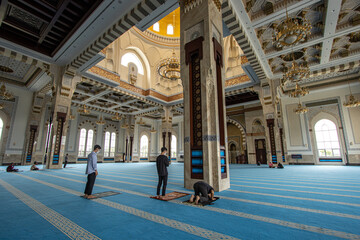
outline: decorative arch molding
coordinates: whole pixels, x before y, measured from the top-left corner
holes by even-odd
[[[235,125],[239,129],[241,133],[242,141],[243,145],[246,145],[246,131],[244,127],[243,128],[242,124],[237,121],[233,119],[230,119],[228,116],[226,119],[228,123],[231,123]]]
[[[241,147],[240,149],[239,143],[233,140],[230,140],[228,143],[229,150],[230,152],[230,148],[231,144],[234,144],[235,145],[237,150],[240,151]]]
[[[313,116],[309,119],[310,125],[310,130],[314,129],[315,124],[320,120],[323,119],[327,119],[333,122],[334,122],[338,129],[341,127],[342,127],[342,125],[341,121],[340,116],[328,111],[324,110],[322,110]]]
[[[91,129],[94,130],[94,134],[96,134],[97,130],[97,127],[95,123],[89,120],[85,120],[81,122],[78,126],[78,130],[82,130],[80,129],[85,128],[87,130]]]
[[[116,125],[112,124],[106,124],[104,128],[103,127],[103,132],[108,132],[106,131],[113,132],[114,132],[118,135],[119,134],[118,127],[117,129]]]

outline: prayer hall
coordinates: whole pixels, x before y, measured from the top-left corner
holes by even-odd
[[[249,239],[285,239],[360,239],[360,123],[360,53],[360,2],[355,0],[59,0],[1,0],[0,5],[0,239]]]

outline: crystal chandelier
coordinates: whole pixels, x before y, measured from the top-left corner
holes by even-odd
[[[70,114],[68,118],[70,120],[74,120],[75,118],[75,116],[71,114]]]
[[[96,124],[99,125],[104,125],[106,123],[103,118],[104,117],[100,116],[99,120],[96,121]]]
[[[113,116],[110,118],[114,121],[120,121],[122,118],[117,111],[114,116]]]
[[[281,48],[285,46],[292,46],[298,43],[305,41],[307,36],[311,34],[311,23],[305,18],[300,17],[296,16],[291,19],[288,15],[287,6],[287,1],[285,1],[286,15],[286,19],[277,26],[274,30],[274,36],[273,40],[274,44],[277,48]]]
[[[179,60],[176,56],[175,52],[173,49],[172,57],[162,60],[159,65],[157,70],[159,75],[164,78],[171,80],[176,80],[180,79],[180,64]]]
[[[10,100],[14,98],[13,94],[12,94],[8,91],[7,90],[4,84],[2,84],[2,86],[0,88],[0,99],[5,100]]]
[[[308,89],[304,87],[300,87],[298,83],[299,82],[296,82],[296,86],[294,90],[289,93],[289,97],[297,98],[298,97],[304,96],[308,94],[309,94],[309,90]]]
[[[88,115],[86,114],[90,114],[91,111],[87,109],[86,105],[83,105],[83,107],[78,108],[77,112],[78,110],[78,113],[84,114]]]
[[[307,113],[309,109],[305,107],[304,108],[300,102],[300,98],[299,100],[298,107],[295,109],[294,110],[295,113],[298,114],[302,114]]]
[[[128,124],[124,124],[120,127],[123,129],[128,129],[129,127],[129,125]]]
[[[350,84],[348,80],[348,82],[350,93],[349,100],[343,104],[345,107],[349,108],[356,107],[360,106],[360,101],[356,99],[355,98],[352,94]]]

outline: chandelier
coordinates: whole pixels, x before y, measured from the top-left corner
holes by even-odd
[[[350,92],[349,100],[343,104],[345,107],[349,108],[356,107],[360,106],[360,101],[356,99],[355,98],[352,94],[350,84],[348,79],[348,83]]]
[[[283,82],[289,81],[294,82],[300,81],[300,80],[304,78],[308,78],[310,75],[310,69],[305,65],[307,64],[297,64],[294,59],[289,70],[284,73],[283,78]]]
[[[162,60],[159,65],[157,70],[159,75],[164,78],[171,80],[176,80],[180,79],[180,64],[179,60],[176,56],[175,52],[173,49],[172,57]]]
[[[295,98],[307,95],[308,93],[309,95],[309,91],[308,89],[304,87],[300,87],[298,83],[296,81],[296,85],[295,90],[294,90],[289,93],[289,97]]]
[[[117,111],[114,116],[113,116],[110,118],[114,121],[120,121],[122,118]]]
[[[128,124],[124,124],[120,127],[123,129],[128,129],[129,127],[129,125]]]
[[[307,113],[309,109],[305,107],[304,108],[300,102],[300,98],[299,100],[298,107],[295,109],[294,110],[295,113],[298,114],[302,114]]]
[[[10,92],[6,90],[6,88],[4,84],[2,84],[2,86],[0,88],[0,99],[5,100],[9,100],[15,97],[10,93]]]
[[[286,15],[286,19],[277,26],[274,30],[274,36],[273,40],[274,44],[277,48],[281,48],[285,46],[292,46],[298,43],[305,41],[307,36],[311,34],[311,23],[305,18],[297,16],[290,18],[287,11],[287,3],[285,0]]]
[[[4,108],[4,104],[2,103],[0,103],[0,110]]]
[[[142,119],[141,117],[140,120],[137,122],[136,123],[140,125],[145,125],[146,124]]]
[[[83,107],[78,108],[77,112],[78,110],[78,113],[84,114],[88,115],[86,114],[90,114],[91,111],[88,109],[87,109],[86,105],[83,105]]]
[[[71,114],[70,114],[68,118],[70,120],[74,120],[75,118],[75,116]]]
[[[106,123],[103,118],[104,117],[100,116],[99,120],[96,121],[96,124],[99,125],[104,125]]]
[[[156,133],[157,132],[153,126],[152,129],[149,131],[152,133]]]

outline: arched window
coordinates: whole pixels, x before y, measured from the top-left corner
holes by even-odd
[[[115,153],[116,136],[116,134],[114,131],[111,135],[111,142],[110,147],[111,145],[110,150],[110,157],[114,157]]]
[[[123,55],[121,59],[121,65],[125,66],[127,67],[130,62],[134,63],[137,67],[138,71],[139,74],[144,75],[144,69],[142,64],[139,58],[133,53],[127,53]]]
[[[140,140],[140,157],[148,157],[148,143],[149,145],[148,137],[145,135],[143,135]]]
[[[338,135],[335,123],[327,119],[323,119],[318,121],[315,125],[315,133],[317,146],[320,158],[321,157],[336,157],[340,156],[340,146],[338,138]]]
[[[159,32],[160,31],[159,24],[157,21],[153,26],[153,30],[157,32]]]
[[[93,149],[92,150],[93,146],[93,137],[94,131],[92,130],[88,130],[87,136],[86,151],[86,156],[91,153]]]
[[[106,132],[105,135],[104,151],[104,157],[109,157],[110,143],[110,132]]]
[[[0,119],[0,141],[1,139],[3,126],[3,122],[1,118]]]
[[[167,34],[169,35],[173,35],[174,33],[174,28],[172,24],[169,24],[167,27]]]
[[[176,158],[177,154],[177,140],[176,136],[172,135],[171,144],[171,157]]]
[[[86,129],[82,128],[84,129],[81,129],[80,133],[79,144],[79,149],[78,156],[83,157],[85,155],[85,151],[86,135]]]

